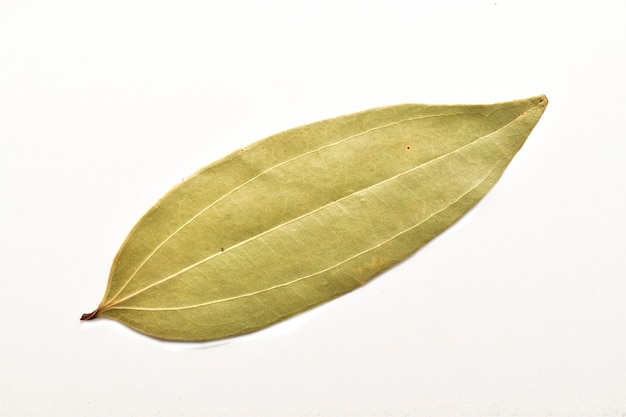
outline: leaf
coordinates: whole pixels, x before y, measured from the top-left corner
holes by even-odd
[[[97,310],[82,316],[84,320],[100,317],[112,318],[138,331],[157,338],[185,341],[204,341],[229,337],[260,329],[353,290],[419,249],[465,214],[493,186],[538,121],[548,103],[544,95],[527,99],[491,105],[403,105],[374,109],[289,130],[256,143],[206,167],[167,193],[133,228],[113,262],[106,292]]]

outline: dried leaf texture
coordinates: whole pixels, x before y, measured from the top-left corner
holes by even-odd
[[[107,317],[148,335],[169,340],[200,341],[224,338],[257,330],[325,302],[361,286],[382,271],[404,259],[455,222],[485,195],[523,144],[548,104],[544,95],[527,99],[491,105],[403,105],[374,109],[293,129],[267,138],[211,164],[166,194],[134,227],[115,258],[104,298],[97,310],[82,318]]]

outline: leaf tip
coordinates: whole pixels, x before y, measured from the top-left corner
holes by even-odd
[[[98,313],[99,313],[99,309],[97,309],[92,312],[83,314],[80,319],[82,321],[91,320],[97,317]]]
[[[541,95],[536,97],[538,105],[540,105],[544,107],[548,105],[548,101],[549,102],[546,96],[547,95]]]

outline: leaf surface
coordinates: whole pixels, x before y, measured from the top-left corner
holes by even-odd
[[[148,335],[168,340],[201,341],[224,338],[257,330],[353,290],[419,249],[465,214],[492,187],[539,120],[548,102],[544,95],[527,99],[490,105],[402,105],[374,109],[289,130],[252,144],[206,167],[167,193],[133,228],[114,260],[104,298],[95,312],[83,316],[83,320],[101,317],[112,318]]]

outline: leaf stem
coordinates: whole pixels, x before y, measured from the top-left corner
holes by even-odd
[[[99,314],[99,309],[97,309],[93,311],[94,312],[83,314],[80,319],[81,320],[91,320],[95,318],[97,318],[98,312]]]

